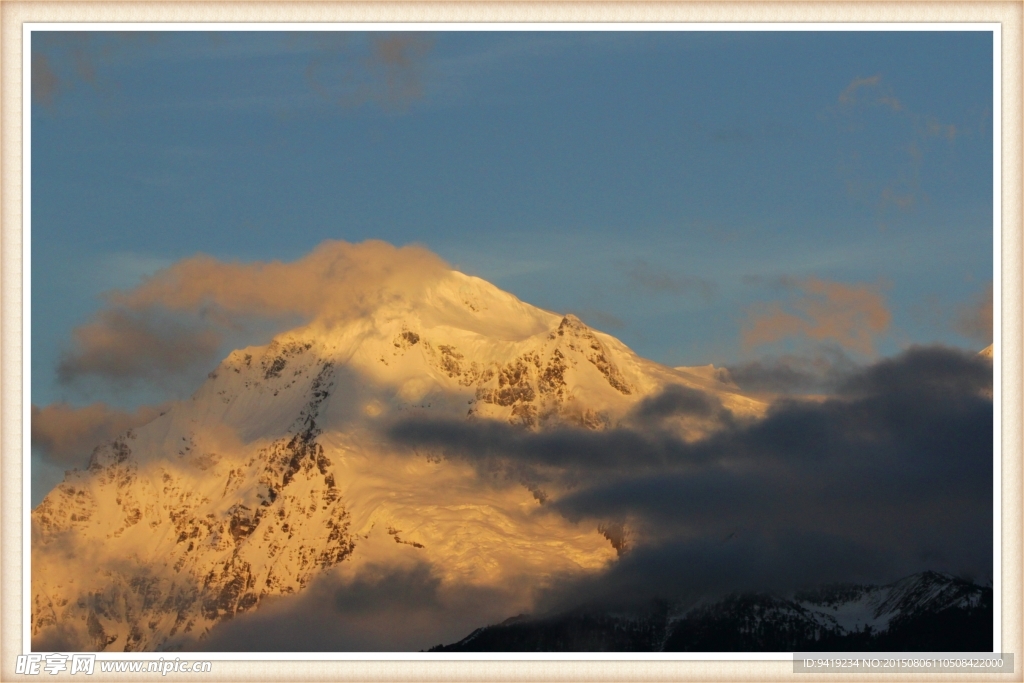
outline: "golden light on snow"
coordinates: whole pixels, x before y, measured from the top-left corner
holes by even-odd
[[[81,649],[147,650],[192,646],[222,620],[257,608],[264,599],[297,594],[326,573],[351,576],[383,566],[428,566],[444,585],[496,587],[509,596],[509,609],[529,609],[532,594],[557,578],[603,571],[617,560],[617,552],[594,520],[570,521],[542,501],[560,491],[529,488],[513,476],[492,477],[469,457],[452,460],[440,452],[399,449],[378,430],[381,416],[496,421],[534,432],[551,426],[604,429],[627,417],[638,402],[674,383],[708,392],[736,415],[758,415],[765,406],[705,371],[668,368],[641,358],[615,338],[591,329],[573,316],[560,316],[531,306],[477,278],[451,271],[420,288],[400,287],[363,318],[332,323],[323,318],[279,336],[270,345],[233,351],[191,398],[98,451],[91,470],[72,473],[33,513],[33,637],[59,637]],[[679,422],[678,429],[703,429],[704,425]]]

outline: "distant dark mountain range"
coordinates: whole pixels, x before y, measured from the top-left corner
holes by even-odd
[[[437,646],[430,651],[586,652],[603,651],[642,652],[646,651],[715,652],[866,651],[991,651],[993,640],[993,589],[937,572],[923,572],[884,586],[835,585],[787,596],[758,593],[741,593],[684,607],[665,601],[628,614],[586,607],[547,617],[520,616],[477,630],[455,644]]]

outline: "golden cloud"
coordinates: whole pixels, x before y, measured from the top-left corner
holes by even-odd
[[[803,336],[816,341],[832,341],[848,349],[868,355],[874,355],[874,339],[888,328],[892,318],[883,296],[876,285],[847,285],[811,277],[795,284],[803,294],[787,304],[777,302],[753,309],[749,319],[742,332],[743,346],[749,348],[774,343],[787,338]]]
[[[225,262],[203,254],[185,259],[157,273],[132,290],[108,293],[106,307],[74,333],[74,348],[62,360],[58,374],[64,383],[89,374],[109,380],[158,379],[213,359],[226,333],[246,328],[254,321],[293,325],[297,319],[307,322],[316,320],[329,325],[365,315],[389,300],[412,298],[450,270],[441,258],[419,246],[396,247],[378,240],[354,244],[328,240],[295,262]]]

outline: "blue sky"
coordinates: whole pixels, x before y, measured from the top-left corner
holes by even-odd
[[[856,359],[893,354],[913,343],[981,348],[989,342],[969,321],[992,282],[992,36],[984,32],[665,32],[441,32],[417,34],[248,32],[117,34],[33,33],[32,184],[32,403],[100,401],[129,410],[188,389],[60,381],[56,367],[73,346],[73,332],[103,308],[102,292],[133,287],[158,270],[200,252],[225,260],[297,260],[326,239],[422,244],[455,266],[551,311],[576,313],[593,326],[620,338],[640,354],[670,365],[735,365],[771,354],[812,353],[816,345],[834,344]],[[891,317],[870,330],[870,349],[828,336],[808,302],[813,281],[868,293]],[[804,332],[750,341],[751,321],[781,309],[813,318]]]

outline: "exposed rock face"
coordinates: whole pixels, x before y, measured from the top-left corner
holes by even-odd
[[[593,366],[609,387],[622,394],[629,396],[633,391],[613,362],[601,341],[576,316],[566,315],[539,351],[525,354],[502,366],[486,369],[480,377],[476,398],[488,404],[511,408],[509,421],[529,427],[536,427],[538,422],[560,417],[590,428],[605,426],[609,420],[607,413],[599,418],[581,419],[580,414],[565,410],[567,401],[573,399],[567,383],[567,374],[587,373],[588,367],[579,365],[585,360]]]

